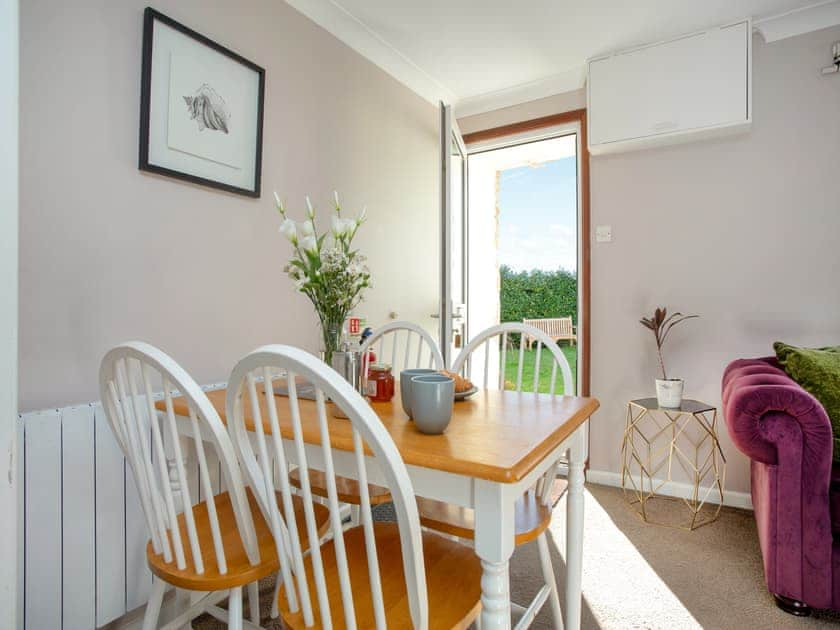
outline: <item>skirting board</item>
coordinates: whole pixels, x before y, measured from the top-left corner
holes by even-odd
[[[589,469],[586,473],[586,480],[591,483],[621,488],[621,473]],[[753,509],[750,493],[728,491],[724,489],[724,496],[723,505],[736,508],[749,510]],[[690,484],[672,481],[663,487],[659,494],[666,496],[689,499],[692,495],[694,488]],[[717,503],[710,492],[708,502]],[[658,485],[661,480],[654,480],[654,485]]]

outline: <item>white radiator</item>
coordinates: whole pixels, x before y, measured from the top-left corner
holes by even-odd
[[[106,624],[146,603],[152,579],[145,560],[147,533],[132,475],[114,438],[100,403],[26,413],[19,416],[19,528],[24,542],[19,547],[19,626],[21,630],[86,630]],[[225,384],[213,384],[203,389],[218,389]],[[212,484],[218,489],[220,474]],[[199,496],[197,486],[192,496]]]

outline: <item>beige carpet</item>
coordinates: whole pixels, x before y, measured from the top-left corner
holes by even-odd
[[[644,524],[624,502],[620,490],[588,484],[586,499],[582,626],[586,629],[608,629],[649,628],[674,630],[688,628],[731,629],[735,630],[779,628],[807,629],[837,627],[840,622],[840,613],[818,612],[808,619],[795,618],[778,610],[765,587],[755,524],[751,512],[725,508],[717,522],[692,532]],[[536,544],[517,549],[511,562],[511,588],[514,601],[525,603],[540,587]],[[562,598],[565,567],[560,553],[565,537],[565,500],[561,500],[555,511],[550,532],[553,561]],[[281,628],[282,624],[267,618],[273,583],[266,580],[262,585],[263,623],[268,628]],[[547,606],[532,628],[552,628],[550,613]],[[225,627],[207,617],[194,622],[194,627],[208,630]]]

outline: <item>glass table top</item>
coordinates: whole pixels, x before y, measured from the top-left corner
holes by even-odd
[[[656,398],[652,397],[632,400],[630,404],[650,410],[660,410],[665,412],[680,413],[700,413],[714,411],[716,407],[703,402],[691,399],[683,399],[680,408],[672,408],[660,407]]]

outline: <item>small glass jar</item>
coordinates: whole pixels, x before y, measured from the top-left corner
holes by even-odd
[[[391,366],[384,363],[373,363],[369,368],[367,378],[366,393],[371,402],[389,402],[393,397],[395,380],[392,374]]]

